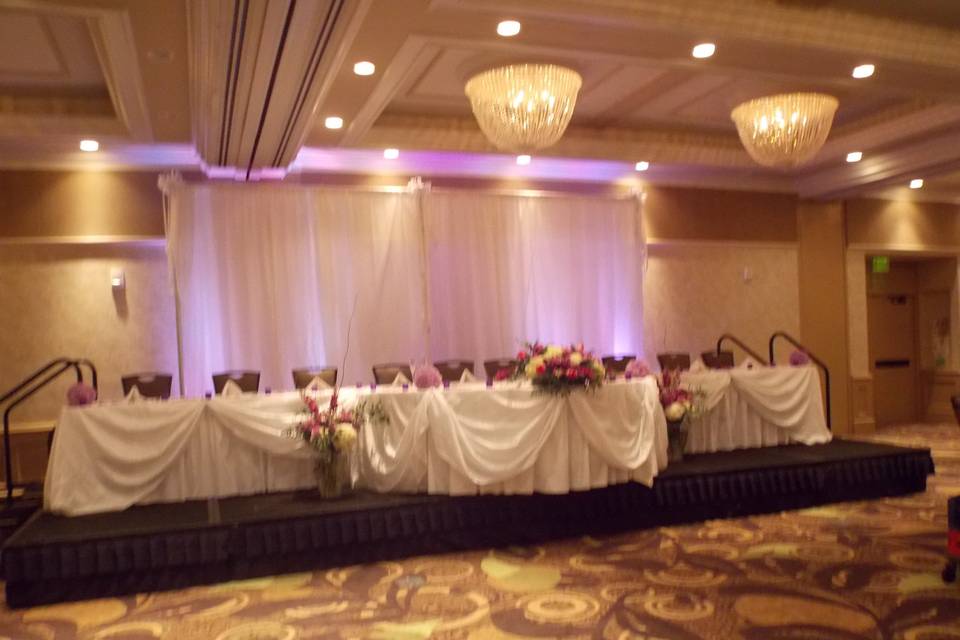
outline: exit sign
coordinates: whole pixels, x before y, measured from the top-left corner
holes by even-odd
[[[885,256],[874,256],[872,259],[872,272],[876,274],[881,274],[888,273],[890,269],[890,264],[889,257]]]

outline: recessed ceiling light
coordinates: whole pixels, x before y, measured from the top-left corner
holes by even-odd
[[[635,164],[635,170],[638,171],[645,171],[649,169],[649,162],[645,161],[640,161]]]
[[[516,158],[516,164],[523,166],[531,164],[531,155],[518,155]]]
[[[497,27],[497,34],[503,37],[510,37],[515,36],[521,32],[521,25],[518,21],[512,20],[506,20],[500,22]]]
[[[853,163],[858,162],[863,158],[863,153],[859,151],[849,152],[846,156],[846,161],[849,163]]]
[[[716,48],[715,43],[700,43],[693,47],[692,52],[692,56],[699,59],[708,58],[714,55]]]
[[[353,69],[355,74],[361,76],[370,76],[374,74],[376,69],[375,64],[371,62],[367,61],[361,61],[356,63],[355,62]]]
[[[395,148],[388,148],[384,150],[383,155],[384,158],[390,160],[397,159],[399,156],[399,150]]]
[[[859,79],[867,78],[873,75],[875,71],[875,66],[872,64],[863,64],[855,67],[852,72],[852,77]]]
[[[912,189],[918,189],[922,188],[924,184],[924,180],[918,178],[910,180],[909,187]]]
[[[90,139],[85,139],[80,141],[79,146],[80,150],[86,152],[95,152],[99,150],[99,145],[98,141]]]
[[[328,129],[341,129],[343,125],[343,118],[335,116],[330,116],[325,119],[325,127]]]

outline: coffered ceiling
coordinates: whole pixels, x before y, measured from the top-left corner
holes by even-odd
[[[924,177],[940,199],[960,198],[960,181],[937,177],[960,173],[960,2],[949,0],[440,0],[0,0],[0,162],[6,165],[87,162],[74,149],[79,137],[98,136],[110,158],[122,163],[128,146],[142,164],[145,146],[157,145],[154,164],[196,164],[242,178],[258,172],[341,168],[389,172],[389,163],[362,164],[375,152],[391,146],[412,157],[412,152],[443,152],[448,173],[475,154],[497,154],[475,125],[463,88],[466,79],[479,70],[511,62],[548,60],[578,69],[585,80],[569,130],[556,146],[541,152],[554,171],[567,158],[581,179],[607,180],[619,170],[628,178],[638,160],[652,163],[644,179],[795,191],[811,198],[889,192],[915,177]],[[735,104],[754,97],[802,89],[834,94],[841,103],[827,144],[811,165],[786,173],[758,168],[743,150],[728,114]],[[704,40],[717,43],[717,54],[703,61],[691,58],[691,46]],[[496,24],[505,18],[522,22],[521,34],[511,38],[497,37]],[[853,80],[851,69],[862,62],[877,65],[873,78]],[[363,59],[377,64],[374,76],[355,76],[352,64]],[[848,151],[863,151],[863,161],[849,165],[844,159]],[[344,119],[341,130],[323,126],[328,115]]]

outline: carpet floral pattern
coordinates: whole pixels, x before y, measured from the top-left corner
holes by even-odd
[[[904,427],[882,432],[872,440],[933,447],[937,470],[925,493],[901,498],[838,504],[787,513],[641,531],[600,538],[588,537],[535,546],[416,558],[320,572],[287,575],[170,592],[0,612],[0,637],[18,640],[266,640],[343,639],[423,640],[429,639],[512,640],[540,638],[645,639],[741,638],[745,640],[829,639],[844,640],[858,638],[920,640],[960,638],[960,586],[941,583],[947,523],[945,505],[948,496],[960,494],[960,429],[954,425]]]

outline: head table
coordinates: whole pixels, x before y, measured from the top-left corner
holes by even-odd
[[[360,446],[353,451],[352,470],[355,485],[380,492],[424,492],[457,495],[484,493],[564,493],[631,481],[650,485],[667,463],[666,425],[654,377],[608,383],[595,392],[576,392],[562,398],[535,392],[528,384],[506,383],[488,387],[479,382],[426,390],[377,387],[374,395],[390,418],[387,424],[367,424],[360,432]],[[283,433],[297,422],[303,405],[299,393],[249,394],[200,399],[106,403],[64,409],[58,423],[45,484],[45,509],[69,515],[119,510],[139,504],[290,490],[315,486],[313,454],[304,442]],[[816,417],[820,401],[809,392],[809,373],[799,369],[767,369],[772,381],[764,387],[756,373],[743,385],[735,372],[708,372],[697,383],[710,389],[712,409],[697,421],[723,433],[699,440],[697,447],[736,448],[791,441],[811,443],[830,440],[819,409],[819,430]],[[372,392],[367,388],[342,388],[339,400],[347,406]],[[317,393],[321,404],[330,396],[330,390]]]

